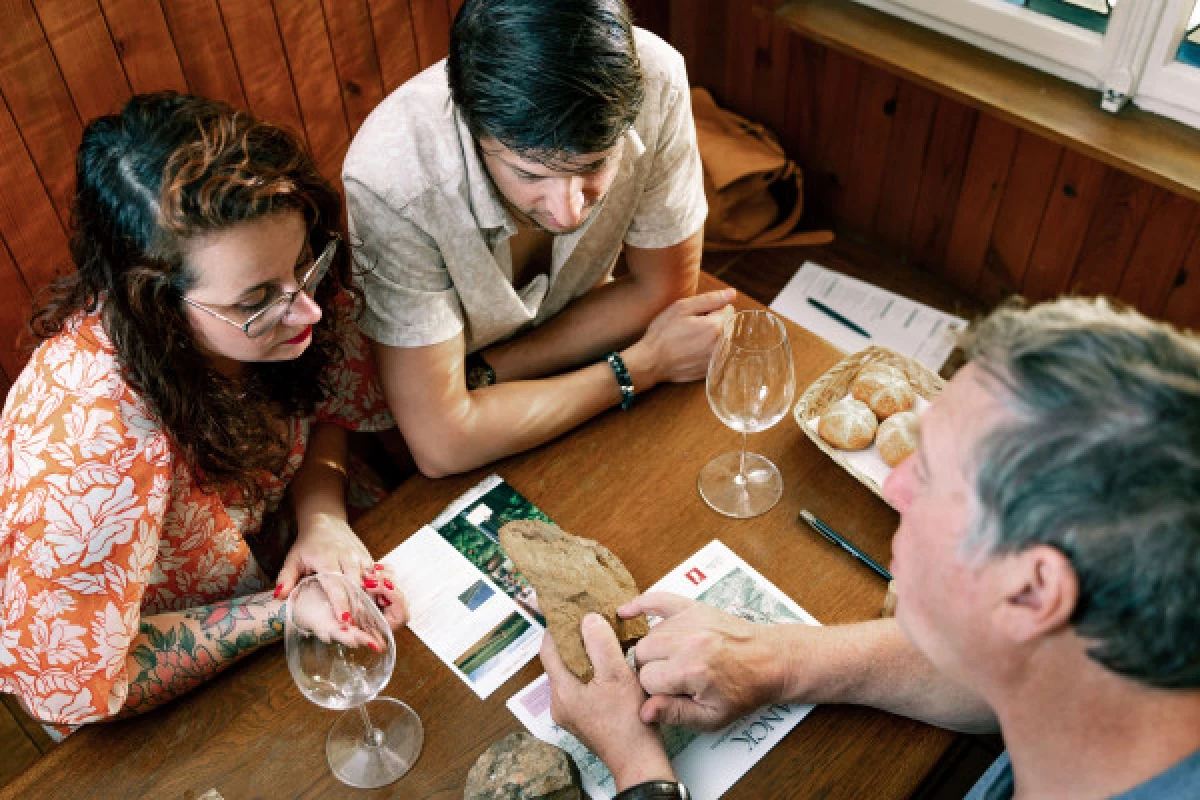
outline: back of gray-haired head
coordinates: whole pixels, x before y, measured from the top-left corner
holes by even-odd
[[[1200,688],[1200,339],[1128,310],[1118,310],[1103,300],[1066,298],[1027,309],[1003,308],[982,321],[964,342],[969,357],[988,377],[1011,412],[1011,420],[981,438],[975,453],[977,498],[968,546],[997,556],[1041,544],[1055,547],[1069,558],[1080,582],[1080,600],[1071,620],[1078,633],[1093,642],[1088,655],[1113,671],[1156,687]]]

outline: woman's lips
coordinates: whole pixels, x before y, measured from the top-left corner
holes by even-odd
[[[307,340],[310,335],[313,327],[309,325],[299,334],[295,337],[284,342],[289,345],[297,345],[302,343]]]

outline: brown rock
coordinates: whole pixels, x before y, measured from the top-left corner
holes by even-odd
[[[577,768],[565,752],[541,741],[524,731],[508,735],[495,743],[482,754],[468,772],[464,792],[464,800],[581,800],[585,797]]]
[[[500,542],[506,553],[537,592],[539,605],[552,635],[566,665],[582,682],[591,682],[593,669],[584,647],[580,627],[583,617],[591,611],[601,614],[614,629],[623,647],[647,634],[648,626],[644,615],[628,620],[617,617],[616,609],[638,595],[639,591],[629,572],[616,556],[597,542],[568,534],[554,525],[538,521],[512,521],[499,530]]]

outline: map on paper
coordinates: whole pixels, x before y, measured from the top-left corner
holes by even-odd
[[[939,371],[956,344],[958,335],[968,325],[965,319],[939,311],[900,295],[806,261],[769,306],[772,310],[822,337],[846,353],[854,353],[872,344],[880,345],[914,358],[935,372]],[[855,332],[808,303],[810,296],[862,327],[871,335],[869,339]]]
[[[544,626],[532,588],[499,547],[498,530],[513,519],[547,519],[542,512],[494,473],[455,501],[429,525],[425,525],[381,560],[396,572],[410,612],[409,628],[481,698],[487,697],[532,659],[540,649]]]
[[[774,704],[758,709],[717,732],[700,733],[667,726],[662,730],[669,757],[679,779],[684,782],[695,800],[716,800],[812,710],[812,705]],[[673,570],[650,589],[684,595],[756,623],[820,624],[809,614],[719,541],[714,540]],[[601,761],[569,733],[555,725],[550,715],[550,684],[544,674],[509,700],[507,705],[533,735],[568,752],[579,767],[585,789],[594,800],[611,800],[616,793],[613,778]]]

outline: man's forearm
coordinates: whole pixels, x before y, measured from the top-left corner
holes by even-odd
[[[994,732],[999,729],[994,715],[984,699],[943,675],[913,646],[893,618],[825,628],[818,648],[814,648],[811,637],[782,637],[781,642],[786,653],[784,661],[787,678],[783,684],[783,700],[790,702],[855,704],[869,706],[945,728],[970,733]]]

